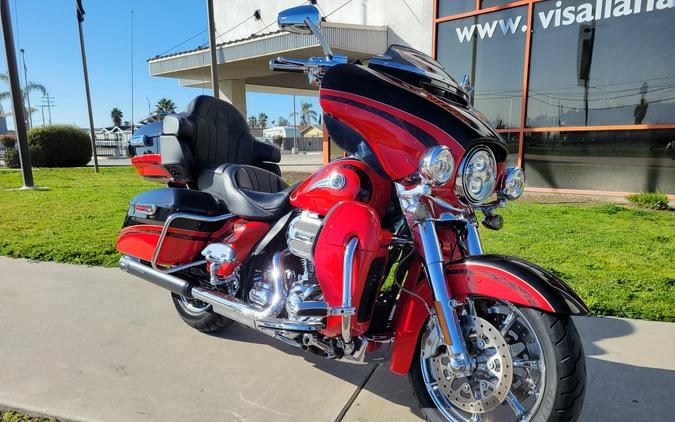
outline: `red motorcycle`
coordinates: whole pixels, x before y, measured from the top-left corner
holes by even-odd
[[[142,176],[168,185],[134,197],[118,241],[122,270],[171,291],[176,310],[186,323],[204,333],[223,329],[234,321],[324,358],[363,363],[378,349],[388,347],[391,371],[408,376],[425,417],[434,421],[501,420],[536,421],[576,420],[581,410],[585,388],[585,362],[581,341],[570,315],[585,315],[587,306],[567,285],[551,272],[516,257],[482,254],[476,211],[483,213],[482,226],[498,231],[504,221],[494,211],[523,194],[525,177],[521,168],[503,168],[507,153],[505,142],[471,105],[466,83],[457,84],[435,60],[411,48],[395,45],[366,64],[333,54],[319,31],[321,16],[314,6],[302,6],[283,11],[277,19],[282,30],[317,36],[326,55],[305,60],[279,58],[269,62],[273,70],[305,73],[319,91],[326,126],[332,140],[351,156],[331,162],[299,185],[288,186],[280,176],[280,152],[273,146],[253,139],[241,114],[229,103],[207,96],[196,97],[184,113],[165,117],[159,153],[134,157],[132,162]]]

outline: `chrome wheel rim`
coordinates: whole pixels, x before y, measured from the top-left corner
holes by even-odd
[[[179,296],[181,304],[186,311],[191,314],[196,316],[208,311],[211,305],[196,299],[187,298],[183,296]]]
[[[498,395],[496,391],[494,397],[485,403],[491,403],[483,409],[477,405],[471,411],[467,411],[468,406],[461,408],[457,406],[457,395],[452,396],[446,393],[450,390],[439,383],[439,364],[443,363],[443,352],[430,357],[430,342],[421,341],[420,360],[423,379],[428,393],[437,408],[448,421],[458,422],[463,421],[530,421],[540,407],[546,383],[546,368],[540,339],[525,315],[517,308],[509,303],[487,299],[478,299],[467,308],[474,310],[471,315],[465,311],[461,318],[464,333],[470,332],[469,324],[474,321],[485,320],[491,326],[497,329],[500,334],[496,339],[503,339],[511,356],[503,360],[503,364],[512,363],[510,385],[505,386],[509,391]],[[482,349],[476,348],[477,336],[466,338],[468,347],[474,359],[479,356]],[[479,374],[488,368],[480,368],[481,363],[477,363],[475,383],[467,382],[468,385],[480,385],[481,381]],[[436,318],[430,318],[425,334],[431,330],[436,330]],[[494,398],[499,398],[501,402],[495,405]],[[508,372],[500,375],[508,377]],[[495,388],[501,388],[499,384],[495,384]]]

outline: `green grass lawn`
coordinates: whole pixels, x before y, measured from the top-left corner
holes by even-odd
[[[516,201],[500,212],[505,218],[505,228],[497,233],[482,229],[485,252],[514,255],[530,260],[552,271],[568,282],[588,304],[594,314],[658,320],[675,322],[675,211],[644,211],[613,205],[547,205]],[[34,173],[37,185],[49,187],[47,191],[8,191],[20,185],[20,172],[0,170],[0,255],[91,265],[115,266],[119,257],[115,249],[115,241],[127,209],[128,202],[135,194],[161,185],[144,181],[130,168],[103,168],[99,175],[88,168],[70,169],[37,169]]]

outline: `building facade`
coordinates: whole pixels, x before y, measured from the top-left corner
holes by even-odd
[[[675,18],[673,0],[337,0],[316,1],[327,21],[324,28],[328,41],[338,53],[365,59],[370,55],[382,53],[390,43],[406,44],[433,56],[459,81],[467,74],[473,86],[473,102],[509,143],[510,161],[524,166],[531,189],[621,193],[648,190],[675,194]],[[300,75],[272,73],[265,66],[268,59],[280,55],[299,57],[321,54],[312,36],[276,33],[275,16],[280,10],[302,3],[289,0],[215,1],[221,92],[242,109],[242,93],[253,91],[317,95]],[[201,49],[150,59],[151,74],[181,79],[182,86],[208,86],[208,50]],[[334,144],[325,139],[324,159],[340,156]]]

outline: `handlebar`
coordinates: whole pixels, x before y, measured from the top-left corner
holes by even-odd
[[[325,57],[312,57],[308,60],[280,57],[270,60],[269,65],[271,70],[307,74],[310,80],[310,84],[314,85],[318,85],[326,69],[335,65],[340,64],[347,63],[347,56],[335,55],[329,58]]]

